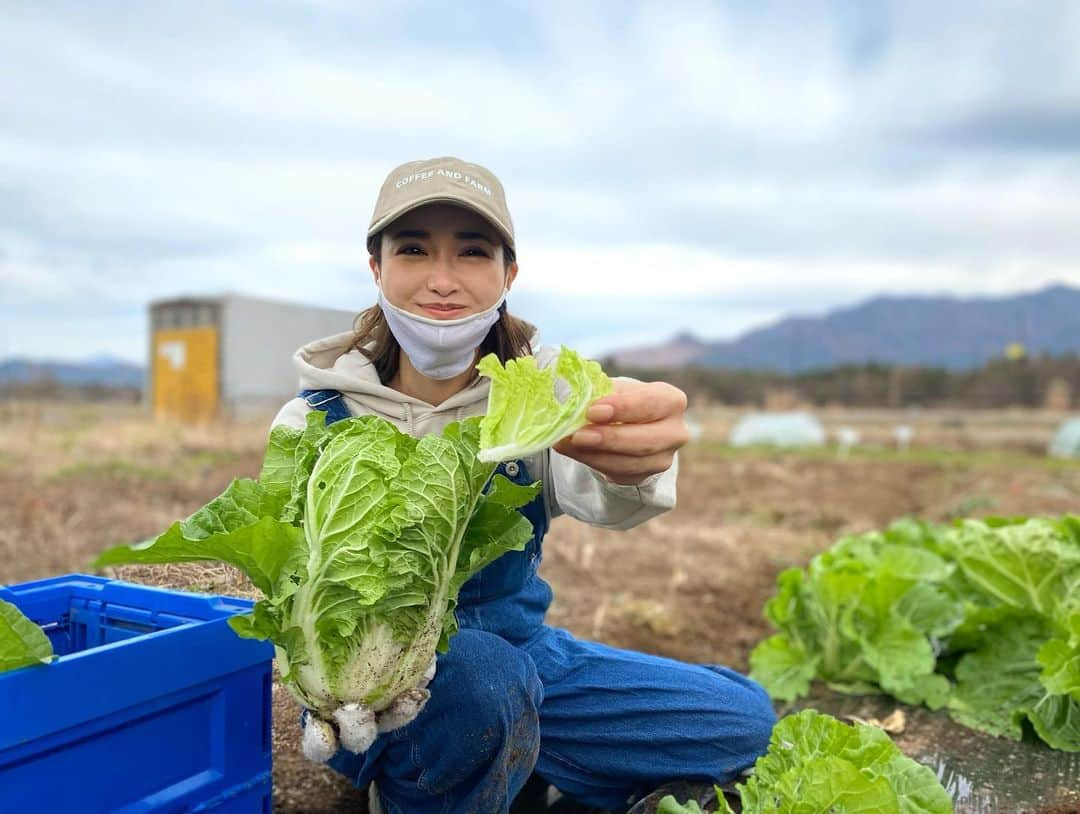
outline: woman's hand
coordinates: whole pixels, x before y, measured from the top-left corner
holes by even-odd
[[[594,468],[614,483],[636,485],[652,475],[667,470],[671,465],[676,451],[686,443],[689,437],[685,419],[687,399],[683,391],[665,382],[644,383],[613,380],[614,393],[599,400],[590,407],[587,414],[589,424],[555,445],[554,450]]]

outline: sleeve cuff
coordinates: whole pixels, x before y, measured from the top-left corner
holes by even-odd
[[[613,481],[603,473],[593,469],[598,479],[603,485],[604,490],[612,494],[621,496],[632,497],[640,490],[647,490],[654,487],[667,472],[668,470],[650,475],[638,484],[620,484]]]

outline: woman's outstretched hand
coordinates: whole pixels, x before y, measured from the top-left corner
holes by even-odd
[[[648,383],[613,380],[614,393],[600,399],[588,409],[587,418],[590,423],[556,445],[555,450],[596,470],[615,483],[637,485],[651,475],[667,470],[671,465],[676,451],[686,443],[689,437],[685,416],[687,397],[683,391],[665,382]]]

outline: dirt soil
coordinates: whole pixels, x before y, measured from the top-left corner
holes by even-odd
[[[941,521],[957,514],[1056,514],[1079,509],[1080,465],[1051,464],[1040,457],[1012,454],[1007,457],[906,455],[850,456],[729,452],[702,442],[683,451],[677,509],[629,532],[607,532],[565,517],[556,519],[546,541],[541,574],[552,584],[556,597],[547,621],[581,637],[694,662],[722,663],[746,671],[750,649],[770,631],[760,614],[781,569],[802,564],[842,534],[878,528],[905,514]],[[233,477],[257,474],[266,426],[257,422],[192,431],[82,416],[78,422],[55,411],[28,419],[20,415],[0,426],[0,585],[82,570],[94,555],[109,545],[145,539],[219,494]],[[283,813],[366,812],[366,796],[332,771],[306,761],[299,752],[298,706],[278,683],[274,693],[274,811]],[[245,578],[224,565],[117,568],[120,578],[188,590],[255,596]]]

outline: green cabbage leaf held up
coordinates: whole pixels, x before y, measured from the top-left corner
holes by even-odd
[[[478,362],[477,370],[492,381],[487,414],[481,428],[480,461],[494,462],[525,457],[552,446],[558,441],[585,425],[587,408],[598,399],[612,392],[612,384],[597,362],[586,360],[564,348],[555,365],[539,369],[533,356],[509,360],[504,368],[492,354]],[[556,397],[559,390],[565,390],[561,401]]]
[[[495,473],[497,462],[539,452],[584,425],[587,406],[612,388],[599,366],[564,348],[553,369],[538,370],[532,357],[509,362],[505,370],[492,355],[480,361],[479,371],[492,379],[488,416],[451,423],[441,434],[415,439],[373,415],[348,419],[326,426],[324,412],[311,412],[303,430],[280,426],[272,430],[259,478],[235,480],[219,497],[149,542],[106,550],[94,565],[220,560],[241,569],[264,596],[249,614],[229,621],[240,635],[274,642],[282,678],[305,707],[325,717],[349,702],[377,711],[384,709],[401,693],[417,685],[438,651],[445,653],[457,628],[454,613],[460,588],[475,573],[508,551],[523,549],[533,533],[530,522],[517,510],[537,497],[541,484],[518,485]],[[562,403],[556,399],[556,376],[569,391]]]

